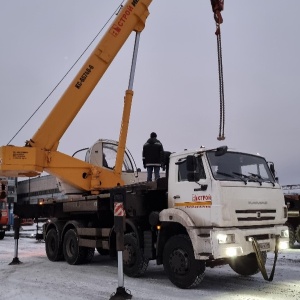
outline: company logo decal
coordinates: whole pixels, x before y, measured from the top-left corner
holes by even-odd
[[[210,208],[212,204],[212,196],[210,195],[197,195],[193,194],[192,197],[192,202],[180,202],[175,203],[175,207],[196,208]]]
[[[117,37],[120,32],[121,32],[122,28],[125,24],[128,18],[131,14],[134,8],[133,6],[135,6],[138,1],[133,1],[132,7],[131,5],[127,6],[127,7],[120,18],[113,24],[111,29],[110,32],[114,37]]]
[[[210,201],[211,203],[212,199],[211,195],[198,195],[192,194],[192,200],[193,202],[202,201]]]

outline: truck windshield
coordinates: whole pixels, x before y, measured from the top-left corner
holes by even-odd
[[[249,182],[258,182],[262,185],[262,182],[268,182],[274,185],[275,181],[272,175],[265,159],[259,156],[251,155],[242,153],[234,152],[228,152],[223,155],[219,156],[215,156],[216,151],[208,151],[207,154],[208,159],[212,173],[215,179],[219,180],[234,181],[243,181],[246,185],[248,181]]]

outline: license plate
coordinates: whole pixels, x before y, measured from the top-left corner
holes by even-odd
[[[270,249],[270,243],[266,242],[267,243],[259,243],[259,246],[260,250],[266,250]]]

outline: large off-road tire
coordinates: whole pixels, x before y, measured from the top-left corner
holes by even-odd
[[[133,233],[128,233],[124,235],[124,240],[123,263],[123,269],[125,274],[130,277],[138,277],[142,276],[145,272],[148,266],[149,260],[144,258],[143,254],[142,249],[140,249],[138,241],[136,237]]]
[[[63,260],[63,257],[62,244],[59,238],[59,235],[56,229],[55,228],[51,228],[47,233],[46,235],[45,242],[45,248],[47,256],[50,261],[56,261]]]
[[[170,238],[167,242],[164,248],[163,257],[163,262],[164,268],[171,282],[178,287],[184,289],[195,287],[201,283],[204,277],[205,271],[205,261],[196,260],[194,254],[193,247],[189,237],[186,235],[178,235]]]
[[[65,260],[71,265],[76,265],[80,264],[84,262],[86,257],[86,248],[84,247],[79,247],[78,237],[77,233],[75,229],[69,229],[66,233],[64,237],[63,246],[63,252]]]
[[[237,273],[244,276],[250,276],[256,274],[260,271],[259,268],[255,253],[250,253],[249,255],[238,257],[232,258],[229,263],[230,267]],[[266,263],[267,253],[263,250],[262,255],[263,263],[265,264]]]
[[[295,230],[293,226],[289,224],[287,224],[289,232],[289,247],[291,247],[291,249],[294,245],[296,241],[296,234]],[[298,225],[297,229],[300,230],[299,226]],[[299,233],[300,235],[300,232]]]
[[[3,240],[5,235],[5,231],[1,232],[0,233],[0,240]]]
[[[294,237],[297,242],[300,243],[300,225],[298,225],[295,231],[295,237]]]

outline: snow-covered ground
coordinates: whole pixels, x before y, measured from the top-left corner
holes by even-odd
[[[33,232],[30,227],[24,227],[19,242],[19,248],[18,257],[22,264],[16,265],[8,265],[14,257],[14,240],[12,231],[0,242],[0,300],[7,300],[54,300],[109,299],[118,286],[117,262],[96,253],[92,262],[88,265],[72,266],[64,262],[50,262],[47,258],[45,252],[45,244],[30,237]],[[205,277],[199,288],[188,290],[183,290],[176,287],[168,280],[162,266],[156,266],[154,262],[150,263],[145,276],[141,278],[131,278],[124,276],[124,287],[132,293],[132,299],[147,300],[153,300],[157,299],[164,300],[189,299],[206,300],[210,299],[219,300],[259,300],[264,299],[281,300],[300,299],[300,247],[298,243],[295,248],[283,251],[279,255],[273,282],[264,281],[261,274],[249,277],[244,277],[236,274],[227,266],[207,268]],[[267,263],[267,269],[270,274],[274,255],[269,253]]]

